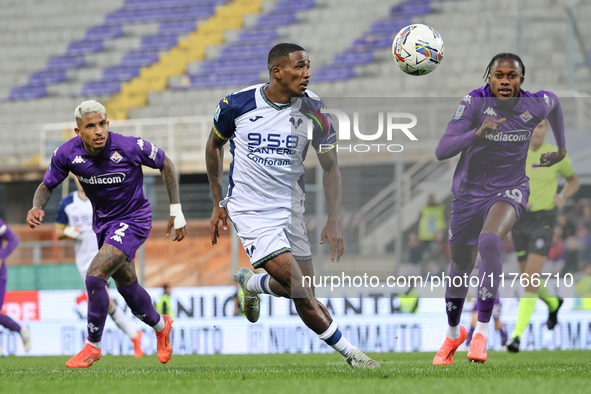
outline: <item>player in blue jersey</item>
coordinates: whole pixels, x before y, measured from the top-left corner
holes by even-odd
[[[75,262],[83,281],[85,280],[89,266],[98,252],[98,248],[96,236],[92,228],[92,223],[93,209],[92,204],[84,192],[77,178],[73,178],[77,187],[76,191],[63,198],[60,202],[58,209],[58,213],[55,225],[55,231],[56,235],[59,240],[70,238],[74,240],[75,244]],[[109,304],[108,313],[115,323],[124,333],[130,337],[134,347],[134,357],[139,358],[143,356],[143,352],[141,345],[142,331],[135,329],[131,323],[126,317],[124,312],[108,294],[109,300]]]
[[[140,320],[154,328],[156,333],[158,359],[163,363],[169,362],[172,352],[170,337],[173,319],[157,313],[147,292],[138,283],[133,260],[136,252],[150,234],[152,216],[150,204],[142,192],[143,180],[142,165],[160,169],[167,189],[171,206],[167,229],[168,236],[174,226],[175,232],[174,241],[181,241],[186,234],[185,221],[180,204],[178,183],[173,164],[164,152],[149,142],[137,137],[128,137],[108,131],[109,124],[104,106],[96,101],[85,101],[75,109],[76,126],[76,136],[56,149],[42,183],[35,192],[33,207],[27,214],[27,222],[32,229],[40,225],[45,215],[43,210],[55,188],[72,172],[77,177],[94,208],[93,225],[97,237],[99,250],[89,267],[86,278],[86,287],[88,294],[88,335],[85,347],[65,364],[70,368],[87,368],[101,358],[100,342],[109,308],[109,298],[105,287],[109,278],[113,277],[119,291],[132,311]]]
[[[447,283],[445,302],[448,319],[448,327],[445,342],[433,360],[433,364],[451,364],[456,350],[467,337],[466,329],[458,325],[469,284],[463,279],[472,273],[476,257],[479,251],[482,259],[479,272],[478,301],[478,319],[468,356],[469,361],[485,362],[487,358],[486,345],[489,324],[502,273],[501,250],[501,240],[511,229],[521,214],[526,211],[529,194],[528,178],[525,173],[525,166],[530,137],[537,124],[547,118],[553,130],[559,151],[543,153],[537,166],[548,167],[561,161],[566,156],[563,115],[558,99],[552,92],[546,91],[531,93],[521,89],[525,73],[525,68],[519,56],[509,53],[502,53],[493,57],[485,72],[486,85],[469,93],[461,102],[453,118],[450,122],[436,149],[436,156],[441,161],[462,153],[453,178],[452,191],[455,197],[452,203],[449,243],[452,262],[449,274],[452,278],[461,277],[453,284]]]
[[[365,355],[344,337],[326,309],[315,297],[310,283],[304,283],[302,276],[313,276],[312,256],[306,233],[304,217],[303,163],[309,144],[306,123],[303,118],[307,110],[318,111],[323,105],[316,95],[308,91],[310,60],[304,49],[298,45],[283,43],[272,48],[268,55],[269,83],[253,86],[227,96],[221,100],[214,114],[214,123],[206,148],[207,169],[214,202],[211,224],[212,245],[217,243],[219,220],[227,230],[227,217],[231,219],[253,266],[265,269],[269,274],[256,274],[245,268],[237,272],[236,278],[244,291],[244,313],[251,322],[257,321],[259,316],[259,294],[264,293],[293,299],[298,313],[306,325],[344,357],[353,368],[374,368],[380,365]],[[339,225],[339,211],[341,195],[341,179],[336,156],[336,133],[331,126],[322,130],[316,128],[311,142],[323,171],[323,178],[328,210],[328,219],[321,235],[321,243],[328,238],[332,260],[339,260],[345,248]],[[222,196],[222,168],[223,146],[229,140],[233,157],[230,173],[230,185],[226,198]],[[295,101],[292,108],[292,97],[303,99]]]
[[[6,258],[12,253],[19,243],[19,237],[10,229],[8,225],[4,223],[2,219],[0,219],[0,324],[9,330],[14,331],[19,333],[23,342],[24,348],[27,353],[30,350],[31,344],[29,329],[28,325],[20,325],[7,315],[1,313],[2,305],[3,304],[6,290],[7,273]],[[0,347],[0,358],[2,355],[2,350]]]

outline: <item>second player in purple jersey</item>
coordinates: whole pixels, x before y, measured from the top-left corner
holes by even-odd
[[[87,368],[101,358],[101,338],[109,308],[109,299],[106,287],[108,278],[113,277],[119,291],[135,316],[153,328],[156,332],[158,357],[161,363],[169,362],[172,352],[170,334],[173,322],[171,318],[159,315],[154,308],[150,296],[138,283],[133,259],[137,250],[148,237],[151,227],[151,207],[142,190],[143,182],[142,164],[160,169],[168,192],[170,203],[170,215],[167,228],[168,235],[175,229],[175,241],[181,241],[186,234],[185,221],[180,204],[178,183],[172,162],[154,145],[140,138],[123,136],[108,131],[109,124],[104,106],[96,101],[84,101],[75,111],[77,136],[62,145],[55,151],[43,181],[35,193],[33,207],[27,214],[27,222],[32,229],[40,225],[45,215],[43,209],[55,188],[72,172],[78,179],[86,195],[92,203],[94,212],[93,226],[97,236],[99,250],[89,266],[85,280],[88,297],[88,337],[84,348],[65,364],[71,368]]]
[[[539,166],[550,166],[562,160],[566,154],[562,111],[556,95],[548,91],[530,93],[521,89],[525,73],[525,67],[519,56],[509,53],[501,53],[492,58],[485,72],[486,86],[473,91],[463,98],[436,149],[436,156],[441,161],[462,153],[454,175],[452,190],[454,197],[449,231],[450,252],[452,261],[449,274],[453,281],[446,288],[445,302],[448,319],[448,327],[445,341],[433,361],[434,365],[451,364],[456,350],[467,337],[467,330],[459,324],[469,284],[462,280],[453,280],[470,276],[478,253],[482,260],[478,276],[478,319],[468,355],[470,361],[483,362],[487,360],[486,345],[488,334],[488,325],[493,311],[502,272],[501,251],[501,239],[509,232],[521,214],[525,212],[529,195],[529,187],[525,169],[529,140],[536,125],[546,117],[552,127],[559,150],[542,154]]]
[[[147,141],[136,137],[127,137],[109,131],[109,136],[102,151],[96,157],[86,151],[82,139],[77,137],[71,139],[56,149],[52,157],[50,165],[43,179],[43,184],[51,190],[59,185],[67,176],[70,171],[75,174],[92,204],[94,212],[93,224],[95,232],[99,233],[108,222],[129,220],[150,222],[152,217],[151,207],[149,202],[143,193],[143,178],[142,165],[157,169],[162,168],[165,158],[165,152]]]

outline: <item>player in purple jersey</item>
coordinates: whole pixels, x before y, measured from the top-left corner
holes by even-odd
[[[461,102],[453,118],[450,122],[436,149],[437,160],[444,160],[462,153],[454,174],[452,189],[455,197],[452,203],[449,243],[452,262],[449,274],[451,278],[459,277],[455,285],[447,283],[445,299],[449,325],[444,343],[433,360],[433,364],[451,364],[456,350],[467,337],[466,329],[458,324],[469,285],[463,278],[471,274],[477,254],[481,255],[482,261],[479,273],[478,300],[478,320],[468,356],[469,361],[485,362],[487,358],[486,345],[489,324],[502,273],[501,258],[501,240],[511,229],[521,214],[525,212],[529,194],[528,178],[525,174],[525,166],[530,137],[535,126],[546,117],[553,129],[559,152],[542,153],[539,166],[548,167],[562,160],[566,154],[562,111],[556,95],[548,91],[532,93],[519,89],[524,80],[525,68],[520,58],[512,53],[502,53],[493,57],[485,72],[486,85],[469,93]]]
[[[19,238],[0,218],[0,324],[11,331],[15,331],[19,333],[23,342],[24,348],[27,353],[30,349],[31,345],[29,330],[28,326],[19,324],[8,316],[1,313],[1,311],[6,291],[7,273],[6,258],[12,253],[19,243]],[[2,350],[0,347],[0,358],[2,355]]]
[[[109,298],[105,287],[109,278],[113,277],[119,291],[135,316],[152,327],[156,331],[158,359],[163,363],[169,362],[172,352],[170,337],[173,319],[157,313],[147,292],[138,283],[133,260],[136,252],[150,234],[152,216],[150,204],[142,192],[143,180],[142,165],[160,169],[167,189],[171,206],[167,229],[167,237],[175,229],[174,241],[180,241],[186,236],[185,221],[180,204],[178,183],[173,164],[164,152],[149,142],[137,137],[127,137],[108,131],[109,122],[103,105],[95,101],[84,101],[75,111],[77,136],[57,148],[42,182],[35,193],[33,207],[27,214],[27,222],[32,229],[40,225],[45,215],[43,209],[51,195],[51,191],[57,186],[72,172],[79,180],[94,209],[93,227],[97,237],[99,250],[89,267],[86,278],[86,286],[88,294],[88,335],[85,347],[65,364],[70,368],[87,368],[101,358],[100,342],[109,306]]]

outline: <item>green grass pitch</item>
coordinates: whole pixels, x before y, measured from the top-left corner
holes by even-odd
[[[161,365],[154,354],[138,360],[130,356],[105,356],[89,369],[71,370],[64,367],[68,357],[0,357],[0,393],[82,393],[86,394],[113,393],[209,393],[213,394],[230,393],[267,394],[298,393],[302,394],[313,393],[434,393],[472,394],[545,393],[589,393],[591,385],[591,351],[540,351],[511,354],[500,352],[489,352],[489,360],[484,364],[467,363],[466,352],[457,352],[453,366],[431,366],[433,353],[383,353],[370,355],[382,364],[382,369],[367,371],[352,371],[337,354],[308,354],[250,355],[174,356],[167,365]]]

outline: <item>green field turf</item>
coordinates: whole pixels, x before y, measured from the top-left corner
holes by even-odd
[[[501,352],[489,352],[489,360],[484,364],[467,363],[466,352],[456,354],[453,366],[431,366],[433,353],[380,353],[372,356],[382,364],[382,369],[367,371],[352,371],[337,354],[302,354],[223,356],[176,356],[166,365],[159,364],[155,355],[137,360],[130,356],[105,356],[92,367],[82,370],[69,370],[64,365],[69,357],[0,357],[0,393],[81,393],[88,394],[111,393],[249,393],[279,394],[284,393],[408,393],[500,394],[517,393],[591,393],[591,351],[541,351],[512,354]]]

